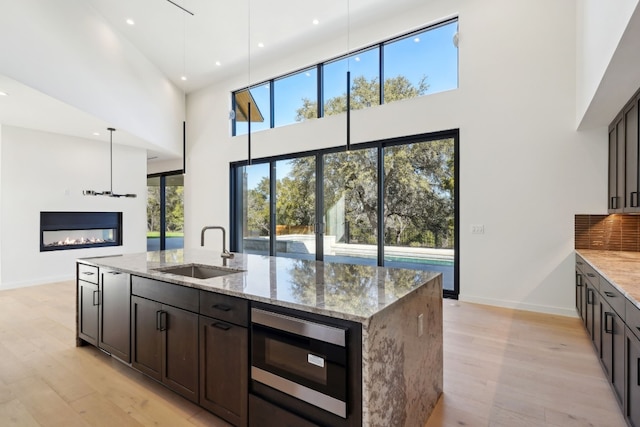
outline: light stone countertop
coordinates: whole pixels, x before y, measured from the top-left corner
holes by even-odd
[[[583,258],[602,276],[617,289],[632,303],[640,309],[640,252],[611,251],[603,250],[581,249],[576,249],[576,253]]]
[[[81,263],[116,269],[130,274],[199,289],[211,291],[252,300],[353,321],[365,324],[374,316],[424,285],[441,286],[440,281],[436,279],[441,273],[424,271],[326,262],[236,253],[233,259],[227,260],[227,267],[244,271],[210,279],[199,279],[159,272],[154,269],[184,264],[194,264],[222,266],[223,262],[219,252],[207,249],[193,248],[78,259]]]

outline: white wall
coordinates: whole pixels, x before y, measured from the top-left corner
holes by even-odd
[[[0,141],[0,231],[1,240],[0,257],[1,274],[0,289],[10,288],[70,279],[75,276],[75,258],[141,252],[146,251],[146,154],[145,150],[113,144],[113,191],[120,193],[136,193],[139,197],[132,199],[82,196],[82,189],[108,190],[110,185],[109,176],[109,141],[100,142],[7,126],[3,126]],[[123,211],[123,246],[46,252],[39,252],[39,225],[40,211]]]
[[[105,121],[121,131],[125,131],[155,145],[157,150],[167,150],[178,155],[182,150],[182,122],[184,118],[184,95],[147,59],[125,38],[110,27],[102,16],[92,8],[90,2],[79,0],[22,0],[4,3],[0,18],[0,73]]]
[[[574,315],[574,214],[579,213],[603,213],[606,208],[606,129],[575,132],[576,20],[575,2],[490,0],[479,2],[442,1],[425,2],[424,7],[407,15],[392,17],[382,25],[375,25],[354,36],[355,40],[377,40],[443,17],[459,14],[460,36],[459,89],[355,112],[352,116],[352,140],[358,142],[456,128],[460,128],[460,299],[545,312]],[[197,246],[200,227],[206,224],[229,224],[229,162],[246,157],[246,136],[231,138],[229,128],[230,91],[246,85],[246,75],[188,96],[188,146],[185,190],[186,246]],[[254,157],[344,145],[344,115],[256,133],[252,137]],[[309,64],[297,63],[293,54],[290,60],[278,63],[282,73]],[[485,235],[470,235],[470,224],[485,224]]]
[[[608,71],[612,59],[630,22],[632,15],[639,5],[639,0],[619,0],[613,1],[591,0],[582,0],[577,2],[576,24],[577,34],[576,58],[577,62],[576,78],[577,98],[576,119],[578,124],[582,123]],[[629,93],[623,103],[633,94]],[[613,118],[606,118],[607,123]]]

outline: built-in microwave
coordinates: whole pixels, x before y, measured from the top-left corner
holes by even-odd
[[[361,384],[361,329],[344,321],[325,319],[321,316],[284,310],[275,310],[268,306],[253,303],[251,310],[251,393],[264,399],[284,409],[311,419],[317,425],[345,426],[358,425],[362,411],[360,394]]]
[[[251,311],[251,379],[300,400],[329,412],[342,418],[347,418],[348,410],[348,374],[347,329],[253,307]]]

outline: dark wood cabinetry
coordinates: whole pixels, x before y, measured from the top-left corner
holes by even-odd
[[[90,344],[98,346],[98,327],[99,281],[98,268],[81,264],[77,264],[77,298],[78,322],[77,329],[78,338],[83,340]]]
[[[130,276],[125,273],[108,269],[100,269],[94,266],[78,263],[77,267],[78,329],[78,338],[100,348],[125,362],[130,363]]]
[[[608,213],[640,212],[639,190],[640,186],[640,164],[639,159],[640,153],[638,131],[638,118],[640,97],[637,92],[634,96],[609,126],[609,162],[608,195]]]
[[[601,309],[601,360],[603,368],[609,380],[613,387],[618,402],[622,405],[624,398],[624,384],[625,370],[624,365],[625,325],[621,318],[603,298],[600,305]]]
[[[626,364],[625,364],[627,375],[626,374],[627,381],[625,389],[625,416],[629,424],[633,427],[640,427],[640,341],[636,335],[632,332],[630,328],[627,328],[625,338],[626,355],[625,356]]]
[[[198,314],[185,309],[166,304],[167,299],[181,307],[198,307],[198,290],[155,281],[134,276],[132,280],[132,320],[131,325],[132,345],[132,366],[149,376],[163,383],[171,389],[194,402],[198,402],[199,390],[198,365]],[[170,287],[168,296],[162,297],[156,291],[166,285]],[[150,295],[163,301],[149,299]]]
[[[130,362],[130,275],[122,272],[103,268],[100,272],[99,311],[99,339],[98,346],[113,355],[126,362]]]
[[[248,351],[249,345],[248,332],[249,306],[248,301],[225,295],[200,291],[200,405],[236,426],[246,426],[248,421],[248,366],[249,362]]]
[[[256,427],[275,426],[284,427],[319,427],[319,426],[266,401],[254,395],[250,395],[249,400],[249,406],[250,418],[249,427]]]

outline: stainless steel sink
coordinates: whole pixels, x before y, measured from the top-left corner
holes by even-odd
[[[244,272],[244,270],[229,268],[226,267],[210,266],[195,264],[188,264],[184,265],[181,265],[156,269],[154,270],[163,273],[168,273],[192,278],[205,279],[223,276],[231,274]]]

